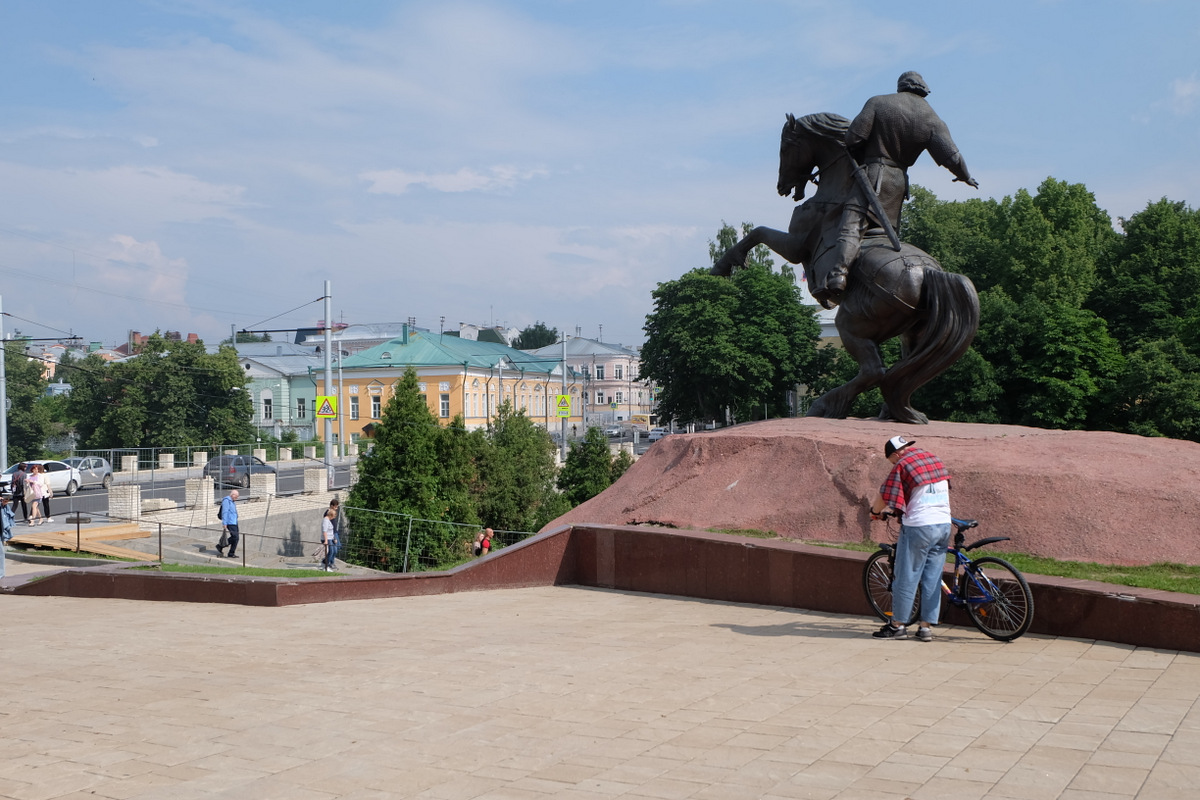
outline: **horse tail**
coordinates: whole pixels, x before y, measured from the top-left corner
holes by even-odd
[[[968,349],[978,329],[980,314],[978,295],[971,281],[964,275],[946,272],[936,267],[926,265],[922,280],[922,309],[925,319],[916,331],[911,349],[886,372],[880,386],[885,401],[894,413],[910,407],[912,393],[954,364]]]

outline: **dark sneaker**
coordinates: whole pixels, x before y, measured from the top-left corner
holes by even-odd
[[[888,639],[906,639],[908,635],[905,627],[895,627],[889,623],[884,625],[881,629],[872,634],[873,638]]]
[[[931,627],[919,627],[916,636],[917,640],[924,642],[931,642],[933,637]]]

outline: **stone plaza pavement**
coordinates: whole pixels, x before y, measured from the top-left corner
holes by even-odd
[[[934,643],[872,640],[870,618],[571,587],[547,587],[275,608],[11,596],[0,596],[0,797],[27,800],[55,798],[427,798],[441,800],[476,798],[1023,798],[1195,798],[1200,780],[1200,655],[1030,635],[1010,644],[996,643],[970,629],[942,626]]]

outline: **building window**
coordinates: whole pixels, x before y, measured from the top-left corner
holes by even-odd
[[[350,405],[350,419],[355,420],[359,419],[359,398],[355,396],[351,396],[349,399]]]
[[[623,373],[624,369],[622,364],[618,364],[614,366],[614,378],[617,380],[623,380]]]
[[[371,397],[371,419],[379,419],[381,414],[381,398],[378,394]]]
[[[306,399],[301,397],[297,399],[297,409],[296,413],[297,419],[306,419]]]
[[[352,432],[350,436],[352,443],[358,443],[360,437],[360,433]]]
[[[597,380],[604,380],[604,375],[605,369],[603,364],[598,364],[595,368],[596,375],[595,376]]]
[[[271,397],[264,397],[262,400],[262,421],[269,421],[273,419],[273,413],[272,408],[273,402]]]
[[[597,390],[595,394],[595,404],[599,405],[603,405],[605,401],[605,396],[603,390]]]
[[[446,393],[442,393],[440,396],[440,416],[443,418],[449,418],[450,414],[450,395]]]
[[[623,392],[621,391],[616,391],[614,400],[618,405],[624,403]]]

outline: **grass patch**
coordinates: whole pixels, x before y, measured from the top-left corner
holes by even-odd
[[[985,548],[971,552],[971,556],[993,555],[1008,561],[1023,573],[1088,580],[1140,588],[1195,594],[1200,594],[1200,566],[1160,563],[1144,566],[1126,566],[1059,560],[1019,553],[992,551]],[[872,543],[846,543],[806,540],[805,544],[864,552],[873,552],[878,546]],[[954,560],[948,556],[948,564]]]
[[[319,569],[287,569],[224,567],[167,563],[160,566],[156,565],[139,566],[134,569],[176,573],[231,575],[262,577],[296,578],[301,577],[309,578],[318,577],[342,577],[342,573],[327,573]]]
[[[778,539],[782,538],[772,531],[765,531],[757,529],[708,529],[708,532],[752,538],[767,539]]]
[[[997,554],[1024,572],[1041,575],[1081,579],[1141,588],[1196,594],[1200,594],[1200,566],[1195,566],[1167,563],[1159,563],[1143,566],[1126,566],[1099,564],[1087,562],[1058,561],[1053,559],[1013,553]]]

